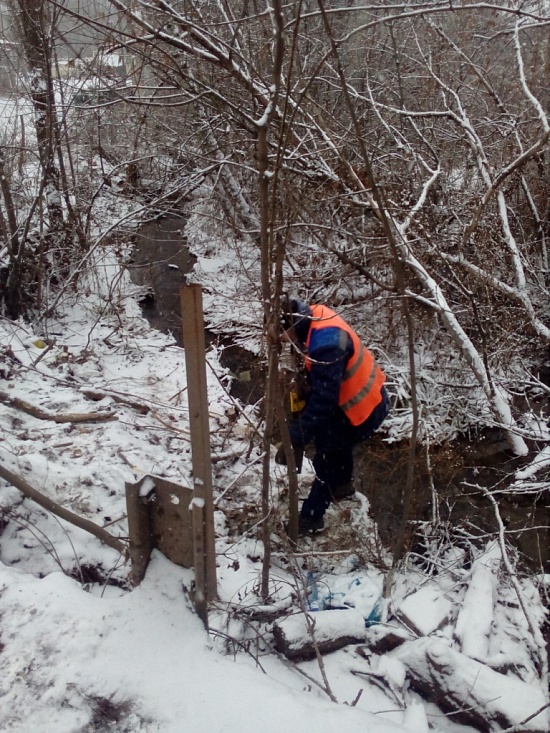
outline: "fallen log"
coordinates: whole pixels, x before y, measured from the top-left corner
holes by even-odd
[[[491,634],[491,627],[494,616],[494,609],[498,596],[499,573],[502,561],[502,556],[498,543],[491,540],[487,545],[484,553],[473,562],[470,577],[470,581],[457,617],[454,635],[460,643],[462,653],[483,663],[489,656],[489,641]]]
[[[34,405],[19,398],[10,396],[4,391],[0,390],[0,401],[9,406],[18,409],[39,419],[51,421],[58,423],[72,423],[95,422],[110,420],[116,417],[116,413],[109,411],[92,412],[88,413],[71,413],[59,415]]]
[[[429,584],[415,591],[403,599],[396,610],[396,617],[403,626],[419,637],[428,636],[448,624],[453,612],[453,602],[434,584]]]
[[[405,629],[399,627],[382,624],[377,624],[366,629],[365,643],[369,651],[379,655],[385,654],[404,644],[407,641],[411,641],[414,637]],[[360,654],[362,650],[358,650]]]
[[[118,551],[125,556],[127,552],[127,547],[125,543],[113,536],[103,528],[91,521],[77,515],[61,506],[56,502],[43,494],[29,484],[26,480],[12,472],[0,463],[0,477],[7,481],[29,498],[47,510],[68,522],[93,535],[106,545]]]
[[[495,671],[489,667],[454,650],[435,638],[424,638],[404,643],[394,655],[405,665],[411,686],[426,699],[435,704],[444,712],[452,714],[454,720],[487,733],[513,728],[518,733],[525,731],[536,731],[540,733],[548,733],[549,723],[547,704],[543,690]]]
[[[295,614],[275,623],[273,629],[276,649],[289,659],[296,661],[303,661],[315,658],[317,653],[324,654],[334,651],[350,644],[364,643],[366,636],[365,620],[361,613],[353,609],[338,610],[317,611],[317,612]]]

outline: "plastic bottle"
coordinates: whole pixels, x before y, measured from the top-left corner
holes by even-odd
[[[312,571],[308,571],[306,580],[307,588],[307,597],[308,609],[311,611],[320,611],[319,596],[317,583],[315,579],[314,573]]]

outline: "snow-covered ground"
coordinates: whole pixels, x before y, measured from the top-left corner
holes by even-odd
[[[470,711],[479,711],[490,730],[548,730],[548,674],[541,628],[546,614],[539,594],[545,579],[510,577],[494,538],[471,557],[455,547],[438,556],[438,573],[429,575],[411,567],[395,575],[391,596],[381,610],[384,622],[365,628],[377,614],[388,558],[377,542],[366,499],[360,495],[328,511],[327,530],[317,538],[301,540],[297,552],[291,552],[281,527],[287,513],[286,470],[273,465],[271,493],[274,523],[269,606],[259,599],[263,549],[260,539],[261,419],[252,407],[237,404],[229,394],[229,376],[212,349],[207,371],[213,467],[218,601],[210,608],[208,633],[187,598],[194,570],[177,566],[155,549],[143,582],[136,588],[129,585],[130,560],[88,533],[46,511],[5,480],[0,478],[0,730],[6,733],[192,733],[301,730],[385,733],[469,733],[480,729]],[[76,294],[68,290],[56,299],[55,315],[40,326],[0,318],[0,467],[67,509],[127,542],[125,484],[158,475],[189,488],[193,487],[184,352],[169,337],[150,329],[135,301],[135,288],[99,235],[116,219],[131,218],[132,203],[107,192],[96,200],[93,218],[98,245],[90,249]],[[258,349],[261,317],[254,297],[238,298],[238,272],[246,272],[249,293],[258,281],[255,261],[214,246],[201,217],[190,217],[188,234],[199,256],[195,276],[205,284],[206,314],[222,313],[216,304],[221,292],[236,294],[222,317],[241,327],[241,342]],[[365,639],[313,660],[291,662],[275,648],[274,623],[290,638],[312,624],[316,642],[353,630]],[[8,121],[24,117],[29,141],[32,128],[28,104],[0,104],[0,120],[6,144],[20,133]],[[406,642],[384,653],[379,644],[389,629]],[[313,475],[308,461],[299,479],[303,496]],[[429,688],[441,691],[437,703],[427,701]],[[226,323],[209,318],[210,324],[222,331]],[[393,427],[397,435],[404,429],[396,416]]]
[[[258,524],[261,487],[259,419],[252,409],[237,405],[228,393],[228,379],[214,351],[209,354],[208,385],[212,447],[219,601],[210,610],[210,634],[205,631],[183,590],[191,585],[194,570],[177,567],[155,550],[144,581],[134,589],[127,584],[130,562],[89,534],[41,509],[7,482],[0,480],[1,529],[0,551],[0,729],[8,733],[87,733],[94,731],[181,733],[302,730],[389,733],[394,731],[462,733],[477,730],[418,695],[419,680],[438,677],[429,660],[441,659],[439,684],[447,693],[484,709],[494,731],[528,720],[520,730],[548,730],[548,709],[529,719],[548,702],[547,679],[540,630],[545,614],[533,581],[507,578],[498,545],[491,543],[473,562],[455,551],[441,558],[441,573],[425,577],[420,571],[397,575],[386,611],[388,624],[407,636],[407,643],[387,653],[371,652],[369,645],[387,627],[381,623],[365,631],[365,641],[323,656],[323,666],[315,660],[292,663],[274,650],[273,620],[253,620],[253,609],[260,609],[259,589],[263,551]],[[124,540],[127,536],[125,486],[149,474],[192,487],[184,353],[168,337],[149,328],[132,296],[133,286],[108,256],[93,269],[95,281],[74,297],[62,299],[56,316],[40,332],[27,323],[0,320],[0,464],[44,494]],[[287,625],[301,618],[300,606],[319,609],[319,634],[333,605],[349,607],[349,619],[369,618],[383,586],[384,573],[367,559],[374,534],[365,497],[329,509],[328,530],[317,539],[305,539],[293,556],[276,521],[271,574],[271,607],[286,608]],[[286,516],[285,473],[274,466],[272,493],[275,517]],[[305,493],[312,474],[308,463],[299,481]],[[84,420],[85,414],[113,413],[109,420]]]

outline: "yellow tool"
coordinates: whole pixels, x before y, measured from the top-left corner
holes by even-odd
[[[306,401],[301,397],[298,385],[295,379],[292,379],[290,386],[290,409],[293,414],[300,412],[304,409],[306,405]]]

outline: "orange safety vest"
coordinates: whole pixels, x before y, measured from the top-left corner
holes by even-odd
[[[312,319],[306,343],[306,354],[308,350],[312,335],[316,331],[325,328],[337,328],[349,335],[353,345],[353,353],[347,364],[340,390],[339,399],[339,405],[353,425],[358,426],[367,419],[375,408],[382,400],[381,390],[386,378],[370,351],[366,349],[353,329],[339,316],[329,308],[323,305],[311,305]],[[306,355],[305,360],[306,369],[311,370],[312,359]]]

